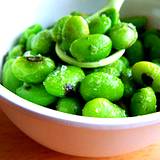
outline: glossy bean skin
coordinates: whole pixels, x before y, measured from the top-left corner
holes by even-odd
[[[110,54],[112,47],[112,43],[109,37],[101,34],[94,34],[76,40],[72,43],[70,49],[71,55],[79,61],[84,62],[88,62],[97,61],[106,57]]]
[[[140,40],[137,40],[131,47],[126,50],[126,56],[128,59],[131,65],[135,64],[135,63],[143,60],[145,56],[144,51],[143,45],[142,44]]]
[[[40,56],[21,56],[14,60],[14,61],[12,65],[12,71],[16,78],[24,82],[29,83],[39,83],[43,81],[48,75],[50,73],[54,70],[55,66],[54,61],[49,58]]]
[[[84,37],[88,35],[89,33],[89,27],[87,22],[83,17],[79,16],[72,16],[72,17],[68,19],[63,28],[62,33],[62,37],[63,39],[62,44],[62,48],[65,50],[69,50],[70,46],[73,41],[82,37]]]
[[[18,58],[16,57],[21,56],[23,55],[23,49],[24,51],[23,45],[17,44],[19,45],[14,46],[9,52],[6,58],[6,60]]]
[[[125,97],[129,98],[130,97],[135,93],[136,89],[135,85],[133,81],[132,73],[132,69],[130,68],[125,68],[127,69],[123,70],[121,77],[121,79],[124,85],[124,92],[123,97]]]
[[[111,19],[112,25],[111,24],[112,27],[116,25],[120,22],[120,15],[118,11],[114,8],[110,8],[108,9],[104,12],[101,14],[104,14]]]
[[[126,58],[122,56],[121,58],[111,64],[108,65],[104,67],[94,69],[95,72],[104,72],[112,75],[118,77],[120,77],[121,73],[127,68],[129,67],[129,63],[127,59]]]
[[[113,27],[112,28],[109,33],[109,35],[111,39],[113,44],[113,48],[117,49],[118,50],[122,49],[126,49],[132,46],[136,41],[138,37],[138,36],[135,26],[131,24],[125,23],[120,23],[118,24]]]
[[[27,28],[22,34],[19,40],[19,42],[20,44],[25,46],[26,44],[26,42],[30,35],[35,34],[36,34],[41,31],[42,31],[43,28],[42,27],[40,24],[37,24],[33,25]]]
[[[96,98],[86,103],[82,111],[82,115],[85,116],[90,117],[107,118],[122,118],[126,117],[126,115],[125,110],[119,107],[118,105],[114,104],[108,100],[104,98]]]
[[[48,93],[55,96],[59,97],[63,97],[67,94],[76,90],[76,85],[77,87],[78,83],[82,81],[82,78],[83,80],[85,76],[83,70],[81,68],[73,66],[68,66],[62,65],[62,66],[58,68],[54,71],[48,75],[48,76],[44,82],[45,83],[43,83]]]
[[[88,101],[92,99],[102,97],[100,98],[105,98],[111,101],[116,101],[123,97],[124,90],[124,86],[122,82],[119,78],[108,74],[103,72],[93,72],[85,77],[82,81],[80,85],[80,92],[84,100]]]
[[[90,35],[91,34],[105,34],[111,27],[112,23],[111,19],[104,14],[102,15],[101,15],[92,20],[89,24]]]
[[[14,59],[8,59],[10,60],[6,61],[3,67],[2,74],[2,83],[6,88],[15,93],[17,88],[21,86],[23,83],[23,82],[17,79],[14,75],[12,71],[12,65],[14,61]]]
[[[21,97],[27,100],[39,105],[46,106],[54,102],[55,102],[56,98],[56,97],[53,96],[47,93],[47,92],[42,84],[35,85],[31,84],[25,84],[20,87],[16,89],[16,94]]]
[[[133,65],[132,69],[133,79],[142,86],[151,86],[155,92],[160,92],[160,67],[157,65],[151,62],[145,61],[140,61],[142,62],[137,62],[137,63]]]
[[[144,88],[143,88],[139,90],[135,93],[131,99],[131,112],[132,116],[145,115],[147,114],[156,112],[156,103],[157,99],[156,101],[156,96],[152,88],[148,87]]]
[[[67,97],[59,99],[56,106],[56,110],[60,111],[61,112],[72,114],[77,115],[81,115],[81,111],[82,113],[80,103],[78,99],[69,97]]]
[[[44,30],[40,32],[33,37],[31,43],[31,48],[35,53],[44,55],[48,52],[49,52],[51,48],[52,42],[51,34],[50,34],[49,30]]]
[[[32,41],[36,34],[33,34],[29,36],[26,42],[26,50],[29,51],[31,50],[31,47]]]
[[[55,24],[51,30],[51,34],[54,41],[57,42],[62,42],[62,31],[65,24],[71,17],[71,15],[67,15],[69,16],[65,16],[58,20]]]

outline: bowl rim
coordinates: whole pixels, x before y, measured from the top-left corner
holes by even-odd
[[[14,106],[31,113],[35,116],[37,116],[42,119],[43,118],[47,119],[51,121],[55,121],[66,125],[77,127],[87,128],[96,129],[115,130],[133,128],[143,127],[153,125],[160,124],[160,112],[158,112],[146,115],[133,117],[121,118],[101,118],[87,117],[75,115],[70,114],[61,112],[48,108],[35,104],[24,99],[18,96],[10,91],[0,84],[0,98],[2,98],[7,101],[14,104]]]

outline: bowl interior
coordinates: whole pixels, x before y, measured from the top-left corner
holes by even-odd
[[[12,45],[15,40],[20,34],[26,28],[33,24],[38,23],[42,24],[45,27],[52,25],[58,18],[68,14],[69,13],[76,10],[90,13],[95,11],[101,8],[106,4],[107,4],[107,0],[98,0],[100,1],[94,0],[46,0],[48,1],[40,0],[31,1],[33,0],[24,1],[18,0],[11,1],[7,0],[0,4],[0,16],[2,27],[0,31],[0,41],[1,45],[0,50],[0,73],[2,66],[3,58],[4,56]],[[160,29],[160,5],[159,0],[126,0],[121,10],[121,16],[140,15],[145,15],[149,17],[150,21],[150,25]],[[9,92],[6,89],[5,92]]]

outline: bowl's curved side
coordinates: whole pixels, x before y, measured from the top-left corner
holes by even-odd
[[[12,121],[15,125],[19,128],[27,135],[39,143],[53,150],[67,154],[79,156],[92,157],[102,157],[119,155],[137,150],[151,144],[155,142],[159,139],[160,129],[160,124],[153,125],[149,126],[140,127],[127,129],[119,129],[115,130],[109,129],[92,128],[89,127],[87,128],[79,126],[75,126],[65,123],[67,122],[61,123],[56,120],[52,119],[44,119],[44,117],[33,113],[27,110],[23,110],[22,108],[16,106],[12,103],[1,98],[0,101],[1,107],[4,112]]]
[[[5,114],[11,119],[14,124],[30,137],[41,144],[51,149],[61,152],[73,155],[92,157],[102,157],[118,155],[136,150],[153,143],[159,139],[160,131],[160,113],[137,117],[122,119],[106,119],[108,120],[73,116],[48,109],[28,102],[15,95],[0,85],[0,105]],[[40,2],[39,6],[32,8],[33,19],[25,23],[17,20],[17,24],[12,23],[12,28],[14,24],[14,30],[11,28],[4,28],[4,34],[0,37],[4,39],[2,45],[4,46],[0,50],[0,60],[1,60],[13,40],[12,38],[18,34],[25,26],[31,23],[42,22],[44,26],[51,24],[51,20],[55,20],[55,17],[48,20],[43,20],[45,17],[38,17],[41,13],[41,11],[45,9],[45,16],[51,17],[52,9],[46,10],[55,1],[50,0],[46,1],[34,1],[34,3]],[[126,0],[126,4],[122,7],[122,12],[128,12],[132,15],[142,14],[150,17],[152,23],[158,28],[160,24],[160,5],[159,0],[133,0]],[[54,14],[58,11],[59,16],[62,7],[65,12],[74,7],[79,8],[82,1],[85,9],[90,8],[91,10],[92,5],[84,5],[86,0],[77,0],[78,4],[77,6],[74,0],[70,0],[72,6],[65,7],[65,5],[66,1],[58,0],[65,2],[63,5],[60,1]],[[33,1],[30,0],[25,2],[32,4]],[[9,36],[5,37],[8,31],[12,34],[8,34]],[[88,3],[93,2],[93,0],[88,0]],[[12,17],[14,22],[17,17]],[[96,5],[98,1],[94,0]],[[14,10],[16,9],[11,5]],[[46,3],[44,7],[44,2]],[[103,0],[104,4],[105,0]]]

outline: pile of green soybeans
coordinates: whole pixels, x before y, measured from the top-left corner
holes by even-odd
[[[19,38],[16,43],[7,54],[4,61],[2,76],[2,84],[8,89],[17,95],[27,100],[39,105],[62,112],[89,117],[110,118],[120,118],[143,115],[153,113],[159,111],[158,107],[160,96],[160,33],[158,29],[152,28],[147,29],[148,19],[144,16],[137,16],[120,19],[119,12],[113,8],[107,8],[106,10],[100,11],[93,14],[87,14],[79,12],[73,12],[68,15],[61,18],[49,28],[45,29],[39,24],[32,25],[24,31]],[[111,63],[108,58],[114,54],[125,50],[125,54]]]

